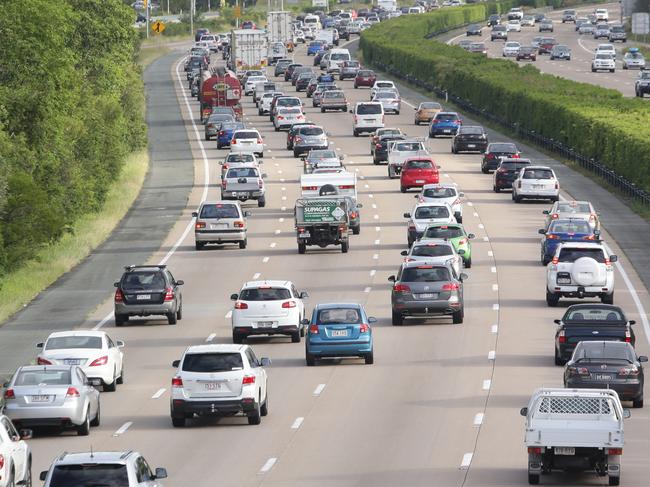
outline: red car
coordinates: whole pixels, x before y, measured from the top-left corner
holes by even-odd
[[[365,70],[361,69],[363,70],[359,70],[354,80],[354,88],[359,88],[357,87],[363,86],[371,88],[373,87],[377,79],[376,74],[371,70]]]
[[[400,176],[400,189],[403,194],[409,189],[414,188],[421,188],[427,184],[435,184],[439,183],[439,174],[438,167],[435,163],[432,158],[424,157],[418,157],[416,158],[410,158],[405,161]]]

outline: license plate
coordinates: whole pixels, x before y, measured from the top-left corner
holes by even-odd
[[[299,234],[299,238],[308,238],[310,237],[310,233],[308,232],[304,232]]]
[[[558,278],[557,281],[558,284],[569,284],[571,283],[571,279],[569,278]]]
[[[211,224],[210,227],[212,229],[223,229],[227,227],[227,224]]]
[[[222,384],[219,382],[208,382],[204,384],[205,390],[211,390],[209,391],[219,390],[222,388]]]
[[[468,144],[468,146],[466,147],[470,148],[474,148],[477,146],[474,144]]]
[[[563,455],[567,456],[571,455],[575,455],[575,448],[573,447],[555,447],[553,452],[557,455]]]
[[[594,379],[597,380],[603,380],[608,381],[612,379],[612,376],[609,374],[594,374]]]
[[[263,321],[261,322],[257,322],[257,326],[260,327],[272,327],[273,323],[272,321]]]
[[[234,191],[231,193],[233,197],[234,195],[235,197],[240,195],[241,193],[242,192],[238,192]]]
[[[434,299],[438,297],[438,293],[420,293],[422,294],[418,294],[418,298],[423,299]]]
[[[151,299],[151,295],[149,294],[140,294],[136,296],[137,301],[138,300],[149,300]]]
[[[544,189],[544,185],[533,185],[533,188],[536,189]]]
[[[82,363],[82,360],[78,359],[65,359],[64,362],[67,365],[78,365]]]
[[[31,396],[31,401],[34,402],[49,402],[50,400],[50,396],[48,395],[34,395],[36,396]]]
[[[415,180],[416,184],[423,184],[426,182],[423,180],[416,180],[416,182]]]
[[[449,133],[452,131],[449,129],[444,129],[443,133],[444,132],[445,133]]]
[[[344,337],[348,336],[348,331],[346,330],[333,330],[331,336],[334,337]]]

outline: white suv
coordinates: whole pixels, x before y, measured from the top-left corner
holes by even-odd
[[[559,244],[552,260],[547,267],[546,299],[548,306],[554,307],[558,304],[560,297],[582,298],[587,297],[599,297],[604,304],[614,304],[614,269],[612,264],[617,261],[617,255],[610,255],[604,245],[599,242],[565,242]]]
[[[374,132],[380,128],[384,128],[384,114],[383,105],[378,102],[358,102],[350,112],[353,114],[353,134],[356,138],[361,132]]]
[[[304,298],[309,297],[306,291],[299,292],[291,281],[269,280],[271,281],[251,281],[244,284],[239,294],[231,294],[231,300],[235,301],[232,313],[232,331],[234,343],[241,343],[245,337],[252,335],[272,335],[276,334],[291,335],[293,343],[298,343],[304,335],[304,328],[301,322],[305,317]]]
[[[49,469],[40,473],[40,480],[45,482],[43,487],[66,487],[80,485],[89,486],[94,485],[101,486],[142,487],[162,487],[163,483],[158,480],[167,478],[167,472],[165,468],[157,468],[153,472],[142,455],[135,451],[115,452],[91,452],[78,453],[64,453],[55,459]]]
[[[524,199],[547,199],[554,202],[558,201],[560,188],[559,182],[554,172],[550,167],[544,166],[534,166],[530,165],[521,169],[518,176],[512,184],[512,200],[519,204]]]
[[[32,430],[21,430],[19,435],[10,419],[6,416],[0,414],[0,487],[13,487],[16,485],[32,486],[31,471],[32,461],[30,448],[24,440],[31,438]]]
[[[184,427],[187,420],[196,415],[228,416],[241,415],[247,416],[249,425],[260,424],[262,416],[268,415],[267,384],[267,373],[263,367],[270,365],[270,360],[266,358],[258,360],[249,345],[212,344],[187,347],[181,360],[176,360],[171,364],[178,369],[172,380],[172,390],[170,408],[173,427]]]

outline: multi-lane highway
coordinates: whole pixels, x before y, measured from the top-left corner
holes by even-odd
[[[102,425],[83,438],[72,434],[39,436],[31,441],[36,475],[63,451],[139,449],[153,466],[166,466],[171,477],[166,485],[229,486],[514,486],[526,483],[526,455],[523,444],[523,421],[518,412],[536,387],[562,385],[562,368],[553,366],[553,319],[561,316],[562,309],[547,308],[544,299],[545,270],[539,263],[539,235],[545,203],[513,204],[509,194],[493,194],[491,176],[479,172],[480,155],[451,155],[449,139],[430,139],[427,143],[445,181],[455,181],[466,194],[464,226],[475,235],[472,267],[465,287],[466,311],[464,324],[453,326],[448,318],[391,327],[389,275],[396,273],[406,244],[406,224],[402,214],[414,205],[413,194],[400,194],[397,181],[386,178],[386,167],[372,165],[367,137],[354,138],[348,113],[322,113],[306,102],[306,117],[324,126],[349,169],[358,173],[360,200],[363,204],[361,235],[351,237],[350,252],[344,255],[334,247],[298,255],[293,224],[293,206],[303,165],[285,149],[285,133],[276,133],[267,117],[260,117],[248,98],[244,104],[246,124],[261,130],[266,142],[264,169],[268,175],[266,208],[250,207],[248,249],[213,248],[198,253],[194,248],[191,213],[203,199],[219,199],[219,161],[227,152],[216,150],[216,142],[204,142],[195,100],[189,97],[180,54],[153,63],[157,78],[148,80],[149,95],[164,100],[148,117],[153,150],[163,147],[170,152],[154,154],[153,172],[176,165],[150,188],[158,197],[143,203],[140,214],[151,210],[150,221],[139,219],[140,231],[131,230],[134,243],[152,227],[174,219],[170,233],[147,261],[167,263],[178,279],[184,279],[184,319],[175,327],[163,321],[136,321],[117,330],[111,318],[113,290],[107,285],[104,302],[82,323],[70,321],[70,327],[101,328],[126,343],[126,382],[115,393],[102,393]],[[272,358],[269,370],[269,413],[260,426],[250,426],[241,418],[195,420],[187,429],[173,429],[168,413],[172,363],[190,343],[231,343],[230,297],[246,279],[289,279],[311,294],[307,306],[330,301],[361,302],[379,322],[374,326],[375,364],[369,367],[354,359],[305,367],[304,344],[293,344],[286,338],[257,338],[249,340],[258,355]],[[617,267],[616,302],[636,321],[639,353],[649,354],[647,310],[650,298],[635,270],[637,263],[628,259],[608,232],[608,222],[638,222],[612,195],[529,147],[521,146],[525,154],[539,162],[557,167],[566,198],[591,199],[604,216],[606,240],[621,258]],[[623,485],[644,485],[650,445],[650,413],[635,409],[626,424],[627,442],[623,459]],[[386,125],[398,127],[411,135],[426,136],[426,128],[414,126],[412,108],[425,97],[401,86],[404,105],[401,115],[386,115]],[[194,180],[186,207],[169,207],[164,199],[184,182],[179,176],[194,168]],[[542,483],[556,485],[604,485],[607,481],[590,474],[545,477]],[[128,240],[119,248],[107,248],[115,263],[132,264]],[[351,81],[339,82],[351,103],[369,99],[369,90],[353,90]],[[47,336],[48,325],[42,321],[28,328],[34,344]],[[0,356],[1,371],[21,364]],[[121,267],[96,269],[119,279]],[[13,335],[0,328],[0,342],[16,339],[15,330]],[[311,65],[302,47],[294,57]],[[491,130],[490,140],[507,140]],[[23,331],[20,344],[30,341]],[[65,280],[77,278],[74,271]]]

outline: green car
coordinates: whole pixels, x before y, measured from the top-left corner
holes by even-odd
[[[450,241],[456,250],[463,258],[465,268],[471,268],[472,259],[471,258],[471,245],[470,240],[476,236],[471,233],[467,233],[463,225],[458,223],[449,224],[445,223],[435,223],[429,225],[425,230],[420,240],[435,239],[444,239]]]

